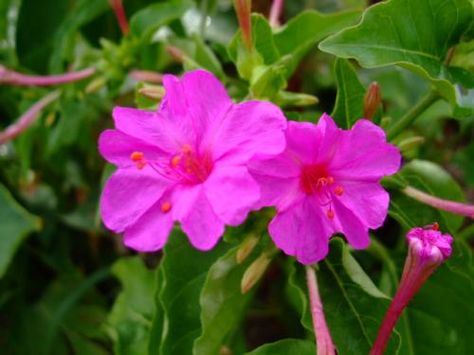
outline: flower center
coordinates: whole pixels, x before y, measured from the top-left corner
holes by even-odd
[[[338,197],[342,196],[344,192],[344,188],[340,185],[336,184],[333,176],[331,176],[325,165],[320,164],[304,165],[301,171],[300,185],[305,194],[317,196],[319,203],[327,208],[326,214],[329,219],[332,219],[336,216],[332,206],[333,199],[337,196]]]
[[[130,159],[135,165],[138,170],[142,170],[147,166],[151,168],[163,177],[179,181],[184,183],[195,184],[200,183],[206,180],[213,168],[213,163],[210,154],[197,154],[189,144],[184,144],[180,152],[172,156],[168,162],[150,160],[146,158],[145,154],[139,151],[135,151],[130,155]]]

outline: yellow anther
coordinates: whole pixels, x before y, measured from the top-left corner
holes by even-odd
[[[335,194],[338,196],[342,196],[344,192],[344,190],[342,186],[338,185],[334,190]]]
[[[144,158],[144,154],[143,152],[135,151],[132,154],[131,152],[130,158],[132,161],[137,162],[142,161]]]
[[[166,213],[170,211],[172,207],[171,203],[168,201],[166,201],[161,204],[161,211],[164,213]]]
[[[179,155],[175,155],[171,160],[171,166],[174,168],[178,166],[181,160],[181,157]]]

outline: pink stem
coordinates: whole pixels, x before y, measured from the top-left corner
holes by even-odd
[[[38,76],[22,74],[15,71],[9,69],[3,66],[0,66],[0,83],[19,86],[48,86],[55,85],[77,81],[84,79],[91,76],[96,72],[95,68],[88,68],[80,71],[57,75],[45,76]]]
[[[273,27],[279,27],[280,25],[280,19],[283,8],[284,2],[284,0],[274,0],[271,7],[269,18],[270,25]]]
[[[0,132],[0,144],[3,144],[14,138],[20,134],[24,131],[39,117],[39,113],[48,105],[55,100],[60,96],[60,91],[55,91],[50,93],[37,102],[14,123],[7,127],[4,131]]]
[[[335,355],[336,353],[334,345],[325,319],[322,302],[319,293],[315,271],[311,266],[306,266],[307,287],[308,287],[310,301],[310,305],[317,348],[316,355]]]
[[[111,6],[114,11],[118,23],[123,35],[128,35],[129,31],[129,25],[125,11],[122,2],[122,0],[110,0],[110,2]]]
[[[162,81],[163,76],[162,74],[151,71],[143,70],[131,70],[129,74],[131,78],[132,78],[137,81],[145,81],[147,82],[160,84]]]
[[[462,203],[446,200],[430,195],[414,188],[408,186],[402,190],[405,194],[419,201],[435,208],[441,209],[449,212],[466,216],[470,218],[474,219],[474,205],[470,205]]]

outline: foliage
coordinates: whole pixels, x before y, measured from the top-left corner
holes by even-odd
[[[283,254],[274,252],[262,278],[244,295],[240,283],[250,265],[274,246],[265,230],[274,210],[255,211],[241,227],[228,227],[222,241],[210,252],[196,251],[176,226],[163,251],[146,255],[125,249],[120,238],[101,225],[98,209],[101,187],[113,170],[97,153],[97,137],[102,130],[113,126],[111,111],[114,105],[151,109],[159,105],[159,97],[144,96],[143,87],[160,92],[159,83],[135,79],[133,70],[178,74],[198,67],[213,72],[225,84],[234,100],[265,99],[280,105],[289,119],[313,122],[323,112],[331,112],[340,127],[348,130],[364,113],[364,97],[370,82],[378,81],[383,102],[374,119],[401,150],[405,159],[400,173],[384,182],[392,198],[385,226],[374,232],[372,246],[366,251],[352,251],[341,237],[332,238],[329,256],[319,264],[317,273],[328,324],[339,354],[367,354],[399,281],[406,249],[404,236],[408,228],[437,222],[456,239],[452,258],[432,276],[400,319],[386,354],[466,354],[474,348],[471,325],[474,314],[474,231],[471,219],[430,207],[408,197],[401,190],[408,185],[443,199],[464,202],[474,200],[474,117],[473,2],[468,0],[389,0],[367,7],[364,1],[317,1],[318,9],[308,8],[313,2],[299,0],[286,2],[281,26],[272,26],[267,19],[269,1],[254,1],[251,20],[253,47],[246,48],[230,1],[152,0],[123,1],[131,32],[122,35],[108,0],[8,0],[0,2],[0,60],[3,67],[30,75],[50,75],[93,67],[94,75],[77,81],[51,87],[9,85],[0,71],[0,132],[9,126],[50,91],[59,89],[60,97],[41,111],[37,120],[14,139],[0,145],[0,350],[6,354],[203,354],[314,354],[315,348],[303,266]],[[258,241],[243,261],[238,259],[249,236]],[[430,98],[419,105],[420,98]]]

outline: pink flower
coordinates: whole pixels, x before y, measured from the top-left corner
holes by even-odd
[[[105,130],[99,138],[99,150],[106,160],[118,166],[118,170],[109,178],[102,194],[100,203],[102,219],[108,228],[118,233],[124,232],[124,245],[139,251],[152,251],[163,248],[174,222],[178,220],[194,247],[201,250],[211,249],[223,233],[225,224],[239,225],[260,198],[260,188],[248,171],[247,164],[251,158],[279,153],[285,148],[284,130],[287,122],[280,109],[271,103],[255,101],[233,104],[221,83],[211,74],[201,69],[185,74],[181,80],[171,75],[164,75],[163,80],[166,93],[158,112],[149,112],[136,109],[117,107],[113,112],[116,130]]]
[[[381,325],[375,342],[370,352],[370,355],[382,355],[393,330],[401,314],[411,300],[440,264],[441,264],[451,255],[453,238],[448,234],[442,234],[439,230],[439,225],[437,223],[423,228],[418,227],[410,230],[407,235],[408,251],[400,284]]]
[[[389,201],[389,196],[379,183],[383,176],[393,174],[399,169],[401,157],[398,148],[387,143],[383,129],[364,119],[358,121],[351,130],[347,131],[337,128],[332,118],[324,114],[317,125],[307,122],[290,122],[286,133],[287,141],[287,149],[277,156],[264,161],[256,161],[251,164],[251,172],[259,182],[262,190],[261,206],[276,206],[277,214],[269,226],[269,232],[277,246],[287,254],[295,256],[302,264],[312,264],[322,259],[327,255],[329,238],[335,233],[343,233],[351,245],[356,249],[366,248],[369,243],[368,229],[380,227],[386,217]]]

